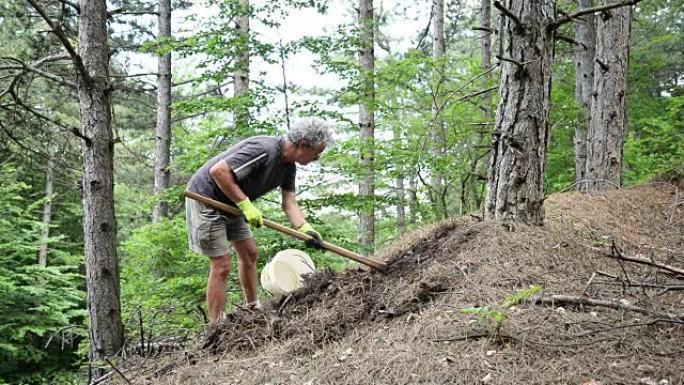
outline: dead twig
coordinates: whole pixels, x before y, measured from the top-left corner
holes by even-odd
[[[112,367],[114,371],[120,375],[129,385],[133,384],[132,383],[108,358],[104,358],[105,361]]]
[[[595,277],[597,274],[597,272],[593,272],[584,289],[582,293],[583,296],[586,293]]]
[[[515,337],[493,333],[478,333],[474,334],[456,337],[441,338],[431,340],[434,342],[450,342],[461,341],[474,340],[478,340],[482,338],[494,337],[496,339],[503,341],[509,340],[510,341],[517,340]]]
[[[660,319],[657,319],[652,321],[648,322],[628,324],[624,325],[620,325],[602,329],[587,331],[587,332],[575,335],[572,337],[585,337],[596,334],[600,333],[609,332],[615,330],[631,328],[633,327],[650,326],[660,323],[665,323],[684,324],[684,321]]]
[[[585,297],[566,295],[538,295],[530,298],[528,301],[536,304],[553,305],[562,304],[579,305],[611,308],[613,309],[630,311],[651,316],[657,319],[662,319],[678,321],[684,321],[684,314],[675,314],[656,311],[638,306],[603,300],[593,299]]]
[[[293,295],[291,292],[285,299],[280,306],[278,311],[278,315],[282,315],[282,313],[284,309],[290,300],[292,299]]]
[[[632,257],[626,256],[620,251],[614,243],[611,248],[611,252],[605,254],[608,256],[608,257],[624,261],[647,265],[656,267],[667,271],[684,277],[684,269],[668,265],[661,262],[656,261],[652,259],[648,259],[636,257]]]

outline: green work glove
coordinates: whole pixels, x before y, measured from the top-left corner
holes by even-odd
[[[304,224],[300,226],[297,230],[311,236],[313,238],[305,243],[310,247],[322,248],[322,243],[323,241],[321,235],[316,231],[313,228],[309,223],[305,222]]]
[[[253,205],[249,198],[242,201],[237,203],[238,208],[241,210],[247,221],[251,226],[260,227],[263,225],[263,215],[261,211],[257,207]]]

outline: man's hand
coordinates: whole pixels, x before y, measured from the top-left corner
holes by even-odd
[[[261,211],[253,205],[249,198],[242,201],[237,203],[238,208],[241,210],[247,221],[251,226],[257,227],[261,227],[263,224],[263,215]]]
[[[322,248],[322,243],[323,241],[321,235],[316,231],[313,228],[309,223],[305,222],[304,224],[300,226],[297,230],[311,236],[313,238],[305,243],[310,247]]]

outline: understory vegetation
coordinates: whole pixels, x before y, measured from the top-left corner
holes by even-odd
[[[249,383],[292,383],[289,377],[295,370],[304,383],[444,383],[504,383],[514,376],[522,383],[619,382],[621,373],[682,384],[682,276],[609,257],[631,256],[683,267],[684,227],[681,182],[684,171],[684,0],[646,0],[634,8],[627,80],[627,130],[622,161],[622,189],[592,197],[575,193],[574,135],[583,115],[576,98],[573,39],[557,39],[554,50],[545,184],[546,226],[502,225],[483,221],[490,150],[498,98],[500,60],[485,69],[480,52],[479,5],[469,1],[446,1],[445,55],[434,57],[430,1],[404,1],[376,8],[374,99],[375,134],[372,170],[359,165],[367,144],[359,136],[358,107],[363,101],[356,6],[349,5],[325,31],[283,41],[279,35],[290,15],[302,12],[321,18],[330,16],[332,1],[264,1],[253,5],[249,15],[255,29],[246,37],[234,28],[234,18],[241,15],[237,0],[173,1],[178,24],[172,38],[156,38],[156,1],[108,1],[112,132],[116,252],[120,269],[120,300],[126,342],[120,362],[90,362],[83,198],[83,149],[91,145],[82,137],[76,75],[63,43],[28,2],[0,1],[0,384],[32,385],[92,383],[95,365],[108,372],[108,380],[190,385],[235,375]],[[335,143],[324,152],[318,165],[298,169],[298,202],[324,240],[351,250],[359,250],[358,213],[374,212],[374,257],[392,262],[387,277],[360,268],[357,264],[268,229],[254,230],[259,249],[259,271],[280,249],[297,248],[309,252],[318,270],[301,292],[275,299],[262,290],[263,302],[274,300],[266,312],[232,321],[208,336],[205,296],[208,259],[188,250],[183,192],[191,175],[206,161],[240,139],[253,135],[284,135],[293,120],[308,115],[324,117],[335,129]],[[156,58],[170,53],[173,59],[170,161],[170,188],[155,196]],[[78,8],[62,0],[41,2],[77,50]],[[238,96],[232,94],[239,50],[248,46],[252,66],[249,90]],[[256,202],[267,218],[287,225],[276,191]],[[592,305],[553,295],[584,296],[647,309],[643,314],[623,307],[590,310]],[[443,152],[434,152],[434,100],[442,100]],[[297,70],[314,79],[334,79],[333,86],[302,86],[286,79]],[[244,301],[237,274],[230,275],[227,312]],[[402,40],[391,35],[397,26],[418,20],[422,26]],[[356,188],[372,171],[374,194],[361,197]],[[153,208],[161,200],[168,204],[167,216],[153,222]],[[207,352],[225,354],[231,362],[213,366]],[[576,11],[576,1],[557,0],[557,9]],[[239,127],[233,117],[247,109],[248,123]],[[485,381],[490,372],[477,363],[483,359],[498,371]],[[558,35],[573,36],[571,24],[559,28]],[[311,68],[298,63],[305,54],[314,58]],[[443,176],[443,189],[434,188],[431,177]],[[175,348],[189,351],[181,358]]]

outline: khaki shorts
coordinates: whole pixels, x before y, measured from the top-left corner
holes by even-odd
[[[211,257],[215,257],[225,255],[231,253],[231,247],[228,241],[237,241],[252,238],[252,234],[248,224],[243,217],[234,217],[221,212],[193,199],[186,198],[185,202],[186,208],[186,218],[188,230],[188,238],[190,249],[197,253]]]

